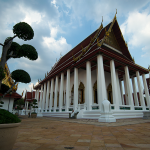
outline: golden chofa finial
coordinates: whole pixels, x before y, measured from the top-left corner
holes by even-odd
[[[99,26],[103,28],[103,17],[102,15],[102,19],[101,26]]]
[[[117,9],[116,10],[115,18],[116,20]]]
[[[149,73],[150,71],[150,64],[148,67]]]

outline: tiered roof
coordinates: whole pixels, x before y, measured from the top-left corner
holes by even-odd
[[[113,19],[108,25],[103,28],[103,26],[101,23],[100,27],[85,39],[60,59],[53,67],[48,74],[43,80],[39,82],[40,83],[33,88],[35,89],[39,89],[41,85],[57,75],[60,77],[61,72],[64,72],[66,76],[66,69],[70,69],[72,74],[73,70],[74,66],[75,67],[83,69],[86,69],[86,61],[89,60],[91,61],[91,68],[92,70],[96,69],[97,61],[96,62],[97,58],[98,53],[103,55],[104,66],[104,70],[110,73],[109,60],[115,59],[115,65],[117,70],[118,68],[119,78],[122,78],[124,74],[124,66],[128,65],[128,66],[130,70],[130,75],[135,76],[135,71],[139,70],[140,74],[144,73],[144,74],[148,73],[148,70],[136,64],[135,63],[128,49],[128,47],[123,37],[122,33],[120,29],[115,15]]]
[[[24,100],[27,101],[33,101],[35,98],[35,91],[31,91],[31,92],[26,91],[25,98]],[[39,101],[40,99],[40,91],[39,93]]]

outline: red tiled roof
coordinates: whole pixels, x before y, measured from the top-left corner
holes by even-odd
[[[18,98],[20,98],[18,99],[22,98],[22,96],[15,92],[15,93],[10,94],[6,94],[5,97]],[[0,96],[4,95],[0,93]]]
[[[33,92],[26,92],[25,97],[25,99],[23,100],[28,101],[33,101],[35,98],[35,91],[31,91]],[[39,101],[40,99],[40,91],[39,93]]]

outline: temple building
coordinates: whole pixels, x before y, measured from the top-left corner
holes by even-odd
[[[23,97],[16,92],[18,88],[18,84],[16,84],[13,88],[11,92],[9,93],[11,94],[6,94],[4,98],[1,100],[5,103],[0,105],[2,105],[2,107],[0,107],[0,109],[4,109],[10,111],[8,112],[12,112],[13,108],[14,101],[15,101],[22,98]],[[11,87],[14,83],[13,78],[12,80],[8,65],[7,64],[6,62],[5,64],[5,68],[4,66],[5,73],[5,77],[2,81],[2,83],[10,87],[11,89]],[[0,93],[0,96],[4,95]]]
[[[103,24],[101,23],[100,27],[75,47],[57,61],[50,71],[43,80],[40,80],[38,85],[34,86],[34,88],[36,91],[35,97],[38,101],[39,112],[44,116],[48,116],[63,117],[69,118],[69,113],[73,111],[78,112],[77,118],[81,118],[98,119],[101,115],[102,110],[103,112],[103,106],[102,104],[104,100],[109,100],[111,108],[113,115],[116,119],[123,118],[136,118],[144,116],[142,111],[149,111],[150,102],[147,84],[146,79],[144,75],[149,73],[148,69],[136,64],[129,51],[127,44],[124,39],[115,15],[113,19],[107,26],[103,27]],[[146,104],[143,95],[142,81],[143,81],[146,99]],[[123,87],[124,86],[125,95],[124,97]],[[137,85],[136,87],[135,80],[137,80]],[[142,80],[141,82],[140,76],[142,76]],[[137,90],[139,94],[137,96]],[[41,93],[39,98],[39,92]]]
[[[31,90],[31,92],[30,92],[26,90],[24,101],[25,101],[25,107],[26,109],[30,109],[29,106],[29,102],[33,102],[33,101],[35,98],[35,91]],[[38,99],[40,98],[40,92],[39,94],[39,98]],[[37,95],[36,94],[36,96],[37,96]],[[36,98],[37,100],[37,97]]]

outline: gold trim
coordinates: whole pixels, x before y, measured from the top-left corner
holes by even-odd
[[[91,45],[93,45],[96,38],[97,40],[98,36],[99,33],[103,27],[102,22],[100,26],[101,27],[99,27],[97,32],[96,33],[93,38],[91,36],[91,41],[90,42],[87,46],[83,48],[83,47],[81,44],[82,53],[78,56],[75,58],[75,56],[74,56],[72,52],[72,55],[73,59],[75,62],[81,59],[81,58],[85,53],[86,52],[87,52]]]

